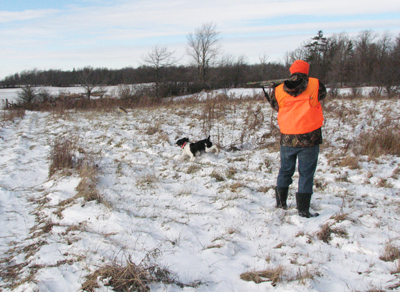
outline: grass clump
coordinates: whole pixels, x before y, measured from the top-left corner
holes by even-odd
[[[49,178],[57,172],[61,172],[64,174],[70,175],[73,171],[77,171],[81,180],[76,188],[77,194],[75,197],[82,197],[87,202],[92,201],[96,201],[99,203],[105,203],[97,188],[99,172],[98,166],[93,162],[93,158],[88,155],[78,157],[79,152],[83,152],[85,151],[78,147],[76,141],[78,139],[71,137],[59,137],[55,139],[50,155]],[[62,217],[61,211],[65,208],[61,208],[58,212],[57,216]]]
[[[94,164],[85,163],[80,169],[79,174],[81,178],[80,182],[76,188],[77,193],[76,197],[83,197],[85,201],[89,202],[90,201],[97,201],[98,204],[104,202],[102,195],[99,192],[97,188],[98,176],[98,169]]]
[[[192,174],[197,172],[202,169],[201,168],[199,165],[197,165],[193,164],[189,166],[186,171],[187,174]]]
[[[400,127],[392,125],[383,129],[376,130],[363,133],[359,136],[358,141],[359,148],[357,152],[362,155],[366,155],[370,158],[374,158],[378,157],[382,155],[400,155],[400,145],[398,141],[400,140]]]
[[[347,237],[348,234],[347,233],[343,228],[334,228],[333,229],[332,224],[326,223],[325,225],[321,227],[321,229],[317,232],[317,236],[319,240],[321,240],[326,243],[329,243],[332,239],[332,234],[335,234],[341,237]]]
[[[276,267],[267,269],[260,271],[253,271],[242,273],[239,278],[245,281],[252,281],[258,284],[264,282],[272,281],[271,282],[274,287],[277,283],[282,281],[284,274],[285,270],[283,266],[278,266]]]
[[[129,257],[124,266],[114,262],[100,268],[87,276],[86,279],[81,288],[82,290],[91,292],[100,287],[97,280],[101,280],[105,285],[113,288],[113,290],[118,292],[129,291],[146,292],[151,290],[148,284],[160,282],[171,284],[176,282],[168,270],[157,265],[152,260],[161,252],[157,249],[145,255],[147,256],[138,264],[135,264],[130,257]]]
[[[218,171],[214,170],[213,171],[210,176],[215,179],[216,179],[216,181],[220,182],[225,181],[225,179]]]
[[[56,138],[53,143],[52,148],[49,159],[50,161],[49,174],[49,178],[58,171],[65,171],[74,168],[76,160],[74,153],[76,149],[76,139],[69,137],[60,136]]]
[[[384,252],[379,258],[384,261],[389,262],[389,261],[392,262],[398,259],[400,259],[400,249],[391,243],[387,243],[385,246],[385,248]]]
[[[1,121],[12,121],[12,122],[17,118],[23,118],[25,115],[25,109],[19,108],[10,108],[12,109],[4,110],[2,113],[1,117]]]

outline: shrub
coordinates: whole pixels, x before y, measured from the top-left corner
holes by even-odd
[[[18,92],[18,100],[20,103],[24,103],[31,104],[35,100],[37,96],[37,92],[35,88],[33,86],[29,85],[25,85],[22,87],[20,92]]]

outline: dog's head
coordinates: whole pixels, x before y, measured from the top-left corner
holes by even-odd
[[[189,142],[189,139],[185,137],[186,138],[184,138],[177,140],[176,145],[179,145],[177,146],[182,147],[184,144]]]
[[[208,136],[208,138],[204,140],[205,142],[206,147],[209,148],[213,146],[213,144],[210,140],[210,136]]]

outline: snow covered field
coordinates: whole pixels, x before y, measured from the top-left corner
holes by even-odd
[[[278,135],[270,124],[277,117],[263,101],[240,101],[225,103],[176,104],[154,109],[130,109],[126,115],[115,112],[69,112],[62,115],[28,111],[23,118],[1,123],[0,134],[0,287],[4,291],[79,291],[89,274],[107,265],[125,265],[129,259],[134,263],[151,262],[170,271],[176,283],[150,283],[151,291],[333,291],[383,291],[400,289],[400,260],[386,260],[391,251],[399,251],[400,244],[400,157],[382,156],[373,160],[365,156],[354,157],[345,148],[362,133],[376,129],[385,121],[399,122],[400,100],[334,100],[327,103],[326,120],[323,130],[324,134],[311,209],[320,213],[318,218],[307,219],[297,216],[294,197],[297,187],[297,173],[290,191],[289,211],[275,209],[274,187],[279,166]],[[99,175],[96,187],[102,198],[101,203],[76,197],[77,187],[82,180],[76,171],[57,173],[49,177],[49,158],[54,140],[63,136],[77,143],[76,158],[88,155],[94,159]],[[198,157],[195,162],[181,159],[181,149],[173,144],[177,139],[187,136],[193,141],[205,138],[208,132],[221,149],[219,154],[207,153]],[[105,279],[99,279],[97,291],[113,291]],[[253,275],[265,271],[261,278]]]
[[[18,99],[18,93],[22,90],[19,88],[0,88],[0,106],[3,107],[6,101],[11,102],[16,102]],[[75,94],[75,93],[82,94],[84,93],[84,88],[77,86],[75,87],[37,87],[36,90],[43,89],[49,92],[54,96],[60,95],[60,92]],[[223,92],[229,94],[233,94],[238,95],[245,94],[243,95],[251,94],[251,95],[255,92],[261,92],[261,89],[249,89],[237,88],[239,89],[219,90],[215,92]],[[115,91],[118,86],[107,86],[105,88],[107,92],[106,95],[110,95],[115,96]],[[372,88],[366,87],[360,88],[360,94],[367,96],[371,92]],[[349,95],[351,94],[351,88],[344,88],[339,90],[340,94]],[[179,99],[185,98],[188,96],[182,96],[184,97],[179,97]]]

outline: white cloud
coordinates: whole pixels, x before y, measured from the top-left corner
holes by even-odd
[[[360,31],[365,29],[382,31],[387,30],[397,35],[400,30],[400,22],[393,15],[400,13],[400,3],[384,0],[377,5],[376,1],[348,1],[293,0],[283,1],[257,0],[185,1],[181,0],[163,1],[112,1],[101,7],[102,2],[94,1],[92,6],[81,7],[70,6],[62,10],[47,9],[16,12],[0,11],[0,36],[3,41],[1,77],[30,67],[49,66],[69,68],[89,65],[114,67],[135,65],[143,55],[156,44],[167,46],[181,55],[185,55],[186,35],[207,22],[214,22],[221,33],[223,48],[226,53],[236,55],[247,55],[249,62],[255,62],[263,52],[276,57],[294,49],[322,29],[327,36],[334,33]],[[385,13],[393,18],[384,18],[377,13]],[[340,20],[336,21],[334,16],[339,16]]]
[[[6,23],[13,22],[24,21],[42,18],[47,17],[53,15],[58,12],[56,11],[58,10],[50,9],[46,9],[42,10],[29,10],[13,12],[9,11],[0,11],[0,23]]]

